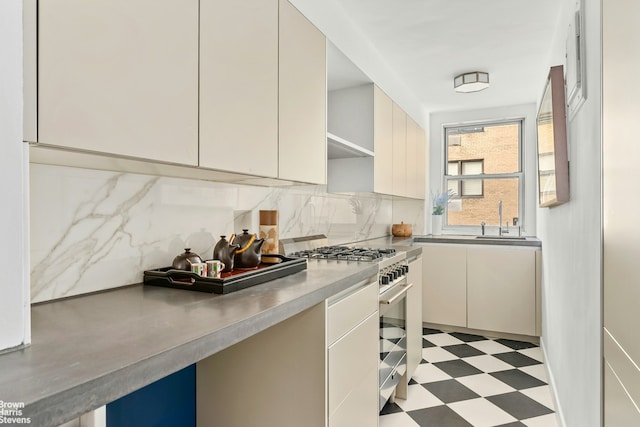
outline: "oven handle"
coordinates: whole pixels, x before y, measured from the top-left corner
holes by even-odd
[[[403,289],[402,290],[392,297],[388,299],[380,299],[379,302],[380,305],[385,304],[392,304],[397,300],[401,298],[406,295],[407,291],[414,285],[412,283],[400,285]]]

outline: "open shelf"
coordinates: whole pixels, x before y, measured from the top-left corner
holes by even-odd
[[[374,152],[364,148],[328,132],[327,134],[328,150],[328,159],[338,159],[360,157],[374,157]]]

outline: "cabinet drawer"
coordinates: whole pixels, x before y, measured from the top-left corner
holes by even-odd
[[[329,417],[336,412],[339,407],[351,404],[356,405],[361,399],[351,396],[372,372],[377,377],[379,350],[378,330],[379,324],[377,313],[373,313],[361,323],[329,348],[328,353],[328,371],[329,395],[328,399]],[[377,399],[373,398],[370,403],[373,413],[377,415]],[[374,392],[377,396],[377,379],[369,381],[373,386]],[[350,412],[345,408],[341,408],[341,412]]]
[[[327,315],[327,342],[330,345],[372,313],[378,310],[378,286],[377,282],[366,286],[350,295],[333,303],[329,303]]]

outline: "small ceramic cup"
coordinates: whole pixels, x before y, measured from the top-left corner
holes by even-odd
[[[203,263],[199,263],[195,262],[196,263],[191,263],[191,270],[192,272],[197,274],[200,276],[206,276],[207,274],[207,264]]]
[[[207,271],[207,275],[208,277],[219,278],[221,277],[222,270],[225,268],[225,264],[222,262],[218,260],[209,260],[211,261],[206,261]]]

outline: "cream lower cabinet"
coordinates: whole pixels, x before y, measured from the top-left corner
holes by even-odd
[[[423,270],[422,315],[423,322],[464,327],[468,326],[466,308],[467,300],[466,247],[462,245],[427,244],[422,246],[423,253],[422,266]]]
[[[328,302],[327,314],[328,410],[328,424],[331,427],[376,426],[378,421],[378,400],[379,328],[378,305],[378,281],[346,295],[339,295]]]
[[[447,325],[478,330],[530,336],[540,336],[540,249],[532,247],[445,244],[423,244],[423,322],[439,325]]]
[[[198,426],[240,426],[327,427],[377,426],[378,417],[378,375],[379,347],[378,282],[364,281],[341,293],[199,362],[196,369],[196,409]]]
[[[38,118],[37,143],[80,150],[196,166],[198,159],[198,0],[97,0],[89,2],[62,0],[38,1],[38,87],[37,104]]]
[[[467,327],[474,329],[493,331],[532,336],[536,336],[536,251],[529,248],[515,247],[468,247],[467,252]]]

